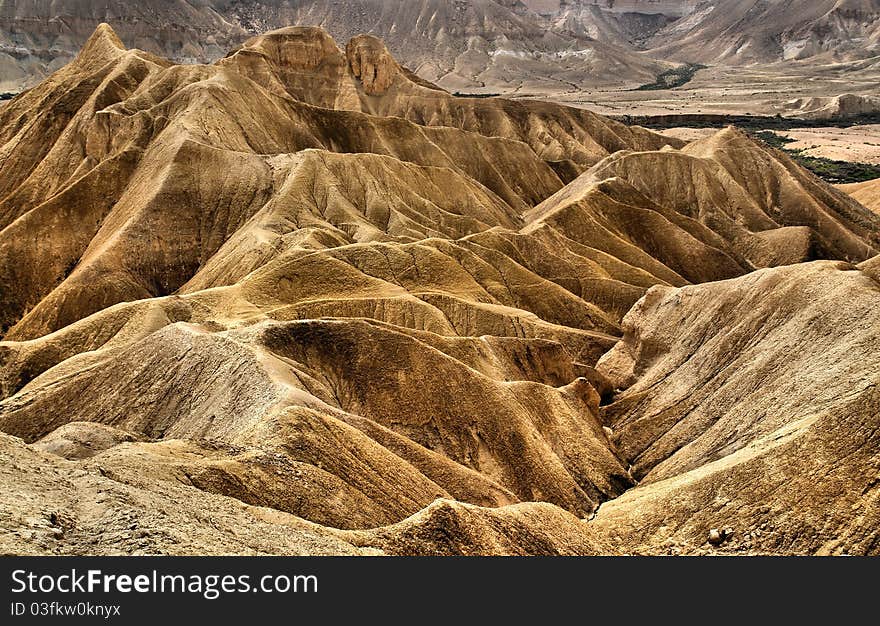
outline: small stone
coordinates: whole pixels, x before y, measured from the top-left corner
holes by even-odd
[[[728,526],[722,530],[722,535],[725,541],[733,536],[735,531],[732,527]]]
[[[720,545],[724,541],[724,537],[719,529],[714,528],[709,531],[708,536],[708,541],[711,545],[716,546]]]

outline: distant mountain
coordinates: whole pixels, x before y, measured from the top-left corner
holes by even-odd
[[[826,55],[840,61],[880,54],[880,0],[820,0],[808,2],[787,0],[578,0],[526,0],[525,5],[553,22],[556,29],[592,37],[598,40],[649,49],[652,57],[707,64],[733,64],[764,63]]]
[[[640,84],[661,69],[661,64],[627,49],[596,40],[584,33],[554,27],[519,1],[465,0],[448,1],[444,0],[360,0],[353,2],[335,2],[324,0],[295,2],[238,0],[223,8],[223,13],[252,32],[259,32],[289,24],[321,26],[339,40],[347,40],[360,33],[370,33],[381,37],[396,56],[421,76],[453,91],[578,91],[586,86],[635,83]]]
[[[670,66],[619,46],[622,38],[594,37],[583,29],[554,26],[518,1],[466,0],[358,0],[339,3],[331,0],[162,0],[145,3],[131,3],[120,0],[59,0],[50,4],[33,0],[14,0],[0,5],[0,88],[10,90],[27,81],[31,82],[69,61],[101,21],[111,24],[126,44],[182,62],[212,62],[253,34],[289,25],[321,26],[342,42],[360,33],[370,33],[382,37],[396,56],[423,77],[453,91],[481,92],[543,92],[578,91],[586,86],[643,84]]]
[[[817,0],[809,3],[786,0],[281,0],[157,0],[135,3],[118,0],[13,0],[0,3],[0,91],[16,91],[24,84],[32,84],[72,59],[99,22],[109,22],[127,45],[172,59],[177,63],[212,62],[253,35],[289,25],[320,26],[342,42],[364,32],[382,37],[396,57],[422,77],[449,90],[474,93],[560,94],[612,87],[630,87],[653,82],[655,77],[680,62],[735,65],[812,59],[835,62],[866,59],[880,55],[880,0]]]
[[[698,5],[692,13],[659,31],[649,42],[653,56],[709,64],[743,64],[798,60],[821,56],[834,61],[844,61],[880,55],[880,0],[814,0],[806,3],[789,0],[712,0]]]
[[[550,21],[557,30],[591,38],[601,41],[638,49],[644,49],[649,39],[664,27],[689,14],[698,2],[694,0],[657,2],[648,0],[632,0],[620,3],[613,0],[531,0],[525,4]]]
[[[533,11],[543,14],[551,14],[565,11],[577,7],[592,7],[613,13],[621,14],[626,13],[659,14],[676,17],[681,17],[690,13],[696,5],[700,4],[702,0],[563,0],[524,0],[524,4]]]
[[[98,25],[105,21],[113,22],[128,45],[180,60],[206,60],[222,56],[231,44],[249,36],[242,27],[227,20],[207,2],[195,0],[155,0],[143,2],[128,2],[124,0],[57,0],[51,3],[34,0],[0,1],[0,89],[13,90],[25,82],[32,82],[70,62]]]

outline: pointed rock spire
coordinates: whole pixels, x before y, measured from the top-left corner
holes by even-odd
[[[110,25],[106,23],[100,23],[85,44],[76,59],[78,63],[82,64],[86,63],[90,64],[105,63],[119,56],[121,53],[126,51],[126,47]]]

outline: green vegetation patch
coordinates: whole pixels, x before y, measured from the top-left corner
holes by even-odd
[[[796,142],[795,140],[787,136],[780,135],[772,131],[764,130],[753,134],[754,136],[773,148],[779,149],[793,154],[800,151],[794,150],[786,150],[787,144]]]
[[[723,128],[732,125],[745,130],[759,131],[764,130],[788,130],[800,128],[822,128],[826,127],[847,128],[860,125],[880,124],[880,114],[872,113],[844,118],[822,119],[806,119],[793,117],[740,115],[710,114],[675,114],[644,116],[623,115],[619,116],[611,116],[611,118],[629,125],[637,125],[656,130],[660,130],[677,127],[702,128]]]
[[[793,143],[795,140],[771,131],[762,131],[754,134],[755,137],[770,146],[786,153],[796,162],[803,167],[809,170],[827,182],[835,184],[855,183],[880,178],[880,166],[856,162],[840,161],[825,158],[806,155],[802,149],[796,149],[786,148],[787,144]]]
[[[498,97],[503,94],[497,93],[465,93],[456,91],[452,95],[456,97],[463,98],[487,98]]]
[[[658,75],[653,83],[642,85],[634,89],[634,91],[642,91],[665,90],[680,87],[690,82],[699,70],[708,68],[707,66],[699,64],[687,64],[680,67],[668,70]]]

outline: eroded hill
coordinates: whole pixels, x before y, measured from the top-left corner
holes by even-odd
[[[690,144],[559,105],[456,97],[404,70],[375,37],[354,37],[343,50],[319,28],[289,28],[255,37],[213,65],[182,66],[124,46],[108,26],[100,26],[75,61],[0,109],[0,426],[9,494],[28,503],[20,513],[10,504],[6,551],[43,553],[174,552],[557,554],[704,551],[707,525],[731,525],[738,534],[721,549],[768,552],[877,552],[876,340],[880,216],[734,128]],[[773,490],[788,475],[839,474],[834,493],[824,479],[790,486],[799,502]],[[224,529],[246,526],[246,539],[234,544],[225,529],[211,541],[201,524],[206,515],[221,515]],[[817,532],[818,518],[789,516],[802,500],[804,511],[835,509]],[[706,507],[734,490],[739,498],[730,509]],[[147,534],[122,538],[122,518]]]

